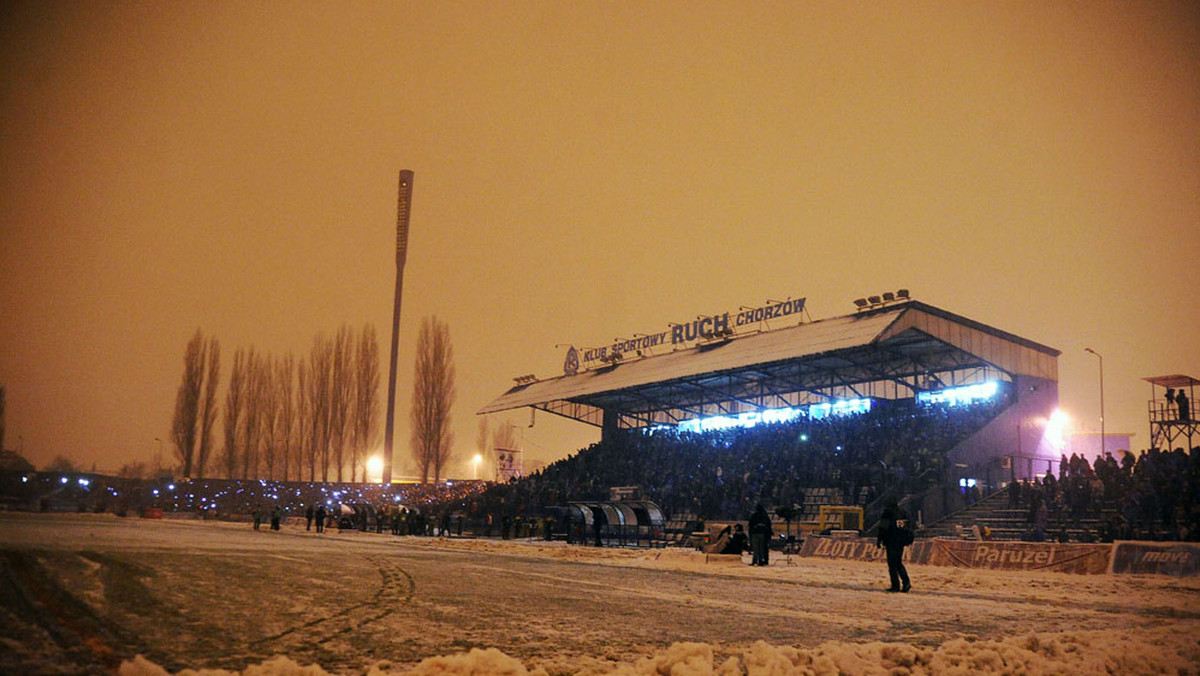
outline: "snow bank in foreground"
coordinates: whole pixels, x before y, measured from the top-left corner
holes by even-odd
[[[993,674],[1200,674],[1200,640],[1166,628],[1130,635],[1116,631],[1081,631],[977,641],[954,639],[932,648],[900,643],[864,643],[828,642],[812,649],[772,646],[760,641],[740,653],[721,658],[708,643],[680,643],[626,665],[599,660],[573,664],[548,664],[532,668],[494,648],[426,659],[415,666],[400,667],[383,662],[370,668],[367,676],[457,676],[480,675],[543,676],[554,674],[641,676],[840,675],[882,675],[893,676]],[[303,666],[285,657],[277,657],[241,672],[185,669],[176,676],[320,676],[328,674],[317,665]],[[140,657],[121,665],[119,676],[167,676],[168,672]]]

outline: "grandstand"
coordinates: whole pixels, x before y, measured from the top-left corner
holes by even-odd
[[[959,488],[995,489],[1011,481],[1053,471],[1061,456],[1048,427],[1057,405],[1057,350],[913,299],[867,304],[852,314],[780,328],[739,333],[725,330],[697,336],[696,342],[657,356],[613,348],[590,351],[608,357],[592,368],[578,370],[570,360],[563,376],[541,380],[527,377],[478,412],[484,414],[529,407],[601,427],[601,443],[571,459],[547,468],[525,493],[533,503],[563,495],[571,499],[599,499],[607,486],[636,483],[669,514],[683,510],[709,517],[743,517],[756,500],[773,507],[793,503],[810,514],[814,508],[802,495],[830,490],[834,504],[863,504],[887,491],[912,496],[929,519],[950,511]],[[713,326],[729,327],[728,317]]]

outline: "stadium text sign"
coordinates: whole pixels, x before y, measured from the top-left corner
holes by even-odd
[[[1200,574],[1200,544],[1184,542],[1135,542],[1124,541],[1116,543],[1112,561],[1112,572],[1117,573],[1150,574],[1164,574],[1178,576],[1190,576]]]
[[[744,308],[735,313],[726,313],[710,316],[703,316],[686,323],[671,323],[668,330],[627,339],[619,339],[604,347],[578,349],[573,346],[569,349],[564,365],[564,372],[570,375],[576,374],[581,366],[585,367],[600,363],[615,363],[625,354],[669,344],[674,347],[702,339],[710,339],[716,337],[732,337],[740,328],[755,325],[762,322],[798,314],[803,311],[806,299],[800,298],[770,304],[755,308]]]

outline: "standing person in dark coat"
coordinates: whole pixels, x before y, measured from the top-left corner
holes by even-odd
[[[1184,391],[1181,389],[1177,392],[1175,400],[1179,414],[1178,419],[1183,422],[1188,422],[1191,420],[1190,409],[1190,403],[1189,399]]]
[[[602,528],[601,517],[599,513],[594,513],[593,518],[593,525],[594,543],[596,547],[603,547],[602,538]]]
[[[313,506],[310,504],[307,508],[305,512],[306,526],[306,531],[310,531],[312,526],[315,514]]]
[[[899,507],[895,497],[888,497],[880,521],[877,537],[877,546],[885,547],[889,574],[891,585],[888,592],[908,592],[911,587],[910,580],[902,560],[904,547],[911,543],[909,539],[911,532],[907,514]]]
[[[322,533],[324,532],[327,515],[324,504],[319,504],[315,510],[316,528],[317,533]]]
[[[765,566],[769,565],[769,541],[772,534],[772,528],[770,519],[761,503],[756,505],[755,510],[749,519],[749,536],[752,555],[752,565]]]
[[[282,518],[282,509],[278,504],[272,509],[270,525],[271,529],[279,532]]]

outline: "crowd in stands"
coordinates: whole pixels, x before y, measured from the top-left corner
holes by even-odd
[[[833,487],[841,491],[843,504],[864,505],[885,492],[901,494],[918,491],[943,479],[947,452],[993,417],[1006,404],[1002,397],[968,406],[919,405],[912,401],[877,401],[869,411],[846,416],[800,417],[788,422],[706,432],[626,430],[522,479],[495,487],[482,496],[480,509],[487,513],[536,514],[548,507],[572,501],[607,501],[610,486],[637,485],[643,497],[657,503],[666,514],[690,513],[710,519],[745,518],[757,503],[774,507],[801,504],[806,488]]]
[[[1027,510],[1029,527],[1025,539],[1036,541],[1048,539],[1091,516],[1100,514],[1101,526],[1095,538],[1108,542],[1125,539],[1200,541],[1200,446],[1188,452],[1180,448],[1169,451],[1153,449],[1138,454],[1124,453],[1119,461],[1110,453],[1091,462],[1077,455],[1062,458],[1058,478],[1052,472],[1039,480],[1014,482],[1009,488],[1009,506]]]

